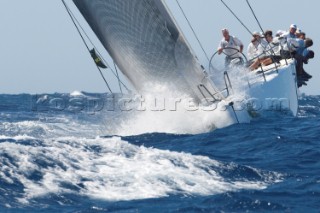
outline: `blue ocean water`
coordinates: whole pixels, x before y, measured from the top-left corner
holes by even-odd
[[[120,113],[110,110],[110,106],[103,105],[98,101],[109,98],[104,94],[83,94],[83,96],[71,96],[67,94],[33,95],[24,94],[20,95],[0,95],[0,212],[320,212],[320,126],[320,96],[302,96],[299,101],[300,106],[298,118],[276,113],[270,116],[256,118],[249,124],[235,125],[209,132],[204,126],[202,130],[197,123],[183,116],[174,117],[165,115],[157,116],[147,115],[150,119],[143,119],[124,112]]]

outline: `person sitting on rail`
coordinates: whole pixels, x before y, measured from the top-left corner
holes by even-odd
[[[282,34],[282,37],[289,38],[297,38],[296,33],[297,29],[297,25],[295,24],[291,24],[288,32],[284,32],[286,33]]]
[[[252,38],[250,44],[248,45],[247,52],[248,60],[252,60],[258,57],[263,51],[263,46],[265,46],[265,45],[261,43],[265,43],[265,42],[262,38],[261,34],[260,33],[255,31],[255,32],[252,33]]]
[[[257,46],[257,50],[256,54],[257,54],[255,61],[253,62],[249,68],[251,71],[256,69],[261,65],[267,66],[268,65],[274,62],[280,62],[278,61],[282,58],[280,56],[276,56],[275,51],[275,45],[273,42],[273,33],[271,30],[267,30],[264,35],[265,39],[265,40],[260,38],[262,37],[259,35],[255,35],[258,40],[260,39],[259,45]],[[248,49],[249,50],[252,45],[250,44]],[[248,56],[249,54],[250,56],[249,52],[248,50]],[[254,41],[255,39],[251,40]]]
[[[266,30],[264,36],[268,44],[267,45],[265,49],[266,53],[269,57],[272,60],[266,61],[265,60],[264,65],[268,65],[272,63],[279,63],[282,58],[280,54],[279,44],[277,38],[274,38],[273,36],[273,32],[270,30]]]
[[[299,82],[303,84],[304,86],[305,81],[309,81],[308,80],[313,77],[310,75],[304,70],[303,65],[308,63],[308,60],[314,58],[314,52],[311,50],[309,50],[309,46],[310,48],[313,44],[313,40],[309,38],[304,39],[306,40],[299,39],[299,45],[296,50],[294,54],[294,58],[296,59],[296,68],[298,80],[298,85],[299,87]]]
[[[306,82],[310,80],[312,77],[312,75],[311,75],[304,70],[303,65],[302,63],[301,63],[299,68],[297,68],[302,70],[298,71],[301,73],[297,75],[298,79],[297,77],[298,85],[298,87],[300,87],[304,85],[306,86],[307,85]],[[307,50],[306,53],[306,55],[303,55],[302,62],[303,60],[303,63],[307,64],[309,59],[313,59],[314,57],[314,52],[311,50]]]
[[[301,32],[298,38],[302,39],[303,40],[307,39],[306,38],[306,33],[305,32]]]
[[[248,46],[247,50],[247,54],[249,62],[249,68],[250,70],[254,70],[256,66],[258,67],[260,63],[260,59],[261,59],[264,57],[263,50],[264,45],[262,45],[262,40],[263,42],[262,35],[258,32],[256,31],[252,33],[252,37],[251,41]]]
[[[239,59],[239,64],[243,64],[243,59],[241,54],[243,51],[243,43],[236,37],[229,34],[229,30],[225,28],[223,29],[222,30],[223,38],[220,43],[218,48],[218,52],[219,56],[222,52],[226,55],[225,62],[225,66],[228,67],[233,59]]]
[[[295,48],[292,47],[292,41],[293,41],[297,38],[296,34],[297,30],[297,25],[293,24],[291,24],[291,25],[288,32],[283,31],[279,30],[277,33],[277,39],[280,46],[281,47],[279,51],[283,59],[289,59],[293,57],[292,52],[293,52]]]
[[[286,32],[282,30],[278,30],[275,36],[279,38],[280,37],[284,34],[286,33]]]
[[[301,29],[297,28],[295,35],[296,35],[296,38],[300,38],[302,33],[303,33]]]

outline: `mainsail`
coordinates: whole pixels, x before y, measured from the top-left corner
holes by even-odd
[[[155,85],[160,85],[165,86],[168,90],[177,92],[179,94],[186,94],[195,99],[212,98],[214,93],[217,100],[222,98],[211,83],[206,77],[199,63],[189,47],[183,35],[180,31],[165,4],[162,0],[73,0],[75,4],[91,27],[119,68],[139,92],[147,91]]]

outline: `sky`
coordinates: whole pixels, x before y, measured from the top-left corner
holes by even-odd
[[[90,56],[77,33],[60,0],[0,0],[0,74],[0,94],[12,94],[29,93],[33,94],[58,92],[67,93],[75,91],[98,92],[106,92],[107,89],[96,68]],[[318,9],[320,5],[320,1],[312,0],[298,3],[292,0],[270,0],[266,1],[260,0],[250,1],[263,28],[274,30],[287,30],[292,23],[297,24],[299,28],[306,32],[307,36],[313,39],[314,45],[311,49],[315,50],[315,59],[311,60],[304,69],[313,76],[307,87],[303,87],[300,91],[310,95],[320,95],[320,76],[319,72],[320,62],[318,53],[319,47],[320,28],[316,26],[320,16]],[[193,26],[206,51],[210,56],[216,51],[218,44],[222,37],[221,28],[228,28],[231,34],[237,36],[244,44],[246,49],[252,37],[246,30],[219,0],[180,0],[180,3]],[[185,35],[198,57],[201,63],[206,64],[208,63],[180,10],[175,0],[165,0]],[[245,0],[224,0],[228,4],[251,31],[260,31],[258,26]],[[110,58],[73,4],[71,0],[66,0],[104,57],[111,63]],[[110,71],[106,71],[106,76],[113,91],[118,93],[119,89],[117,80]]]

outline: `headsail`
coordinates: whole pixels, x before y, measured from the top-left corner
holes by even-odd
[[[181,94],[186,94],[198,100],[209,96],[208,90],[212,95],[217,92],[205,76],[200,65],[188,46],[186,41],[174,21],[162,0],[73,0],[76,5],[106,49],[115,62],[124,74],[138,91],[142,92],[149,89],[153,85],[157,84],[164,85],[171,91],[175,91]],[[221,95],[216,95],[219,100]]]

